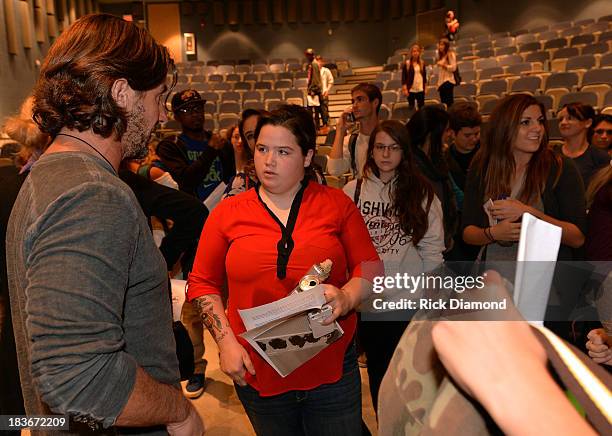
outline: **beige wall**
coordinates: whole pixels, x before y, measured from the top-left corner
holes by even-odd
[[[148,29],[157,42],[166,46],[169,50],[175,62],[182,62],[181,35],[179,3],[149,3],[147,6],[147,15]]]

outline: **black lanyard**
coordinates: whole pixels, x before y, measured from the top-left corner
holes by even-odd
[[[306,179],[301,182],[302,186],[295,196],[292,203],[286,227],[269,208],[266,203],[262,200],[259,192],[260,184],[256,185],[257,196],[271,217],[276,221],[280,228],[281,232],[281,238],[277,244],[277,277],[283,280],[286,276],[286,271],[290,255],[295,245],[292,236],[295,226],[302,201],[304,192],[308,184],[308,180]]]

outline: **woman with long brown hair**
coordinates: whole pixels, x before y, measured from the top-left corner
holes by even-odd
[[[421,47],[417,44],[415,44],[411,47],[410,58],[405,61],[402,66],[402,94],[407,97],[410,108],[414,108],[416,100],[418,110],[424,106],[425,87],[427,83],[426,74],[426,65],[421,56]]]
[[[438,60],[436,64],[438,71],[438,91],[440,95],[440,99],[442,103],[446,104],[447,108],[451,107],[454,101],[454,86],[458,85],[454,74],[457,69],[456,56],[454,52],[450,47],[450,41],[445,38],[439,39],[438,48]]]
[[[520,232],[522,214],[527,212],[543,220],[562,228],[561,248],[557,259],[572,260],[572,249],[583,246],[586,221],[584,189],[575,165],[567,158],[557,155],[547,147],[548,137],[544,106],[528,94],[516,94],[504,98],[492,112],[490,120],[491,129],[473,160],[467,177],[463,215],[463,237],[466,243],[486,247],[486,260],[515,260]],[[490,218],[485,211],[485,206],[489,210]]]
[[[417,167],[411,146],[409,133],[403,124],[395,120],[387,120],[380,123],[373,131],[369,141],[367,156],[362,178],[348,182],[343,191],[354,200],[362,215],[379,256],[385,262],[385,275],[407,274],[415,276],[434,268],[443,262],[444,240],[443,214],[441,204],[430,184]],[[376,409],[379,387],[395,349],[409,321],[388,321],[380,319],[361,322],[359,326],[360,340],[367,357],[371,396]]]

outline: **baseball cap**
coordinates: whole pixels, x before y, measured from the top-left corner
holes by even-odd
[[[205,103],[198,91],[192,89],[188,89],[176,93],[173,97],[171,103],[172,112],[176,112],[177,110],[187,106],[189,106],[197,104],[204,105]]]

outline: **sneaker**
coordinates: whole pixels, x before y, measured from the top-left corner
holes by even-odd
[[[204,374],[193,374],[189,379],[183,390],[184,396],[191,399],[195,399],[202,395],[204,391],[205,379]]]

